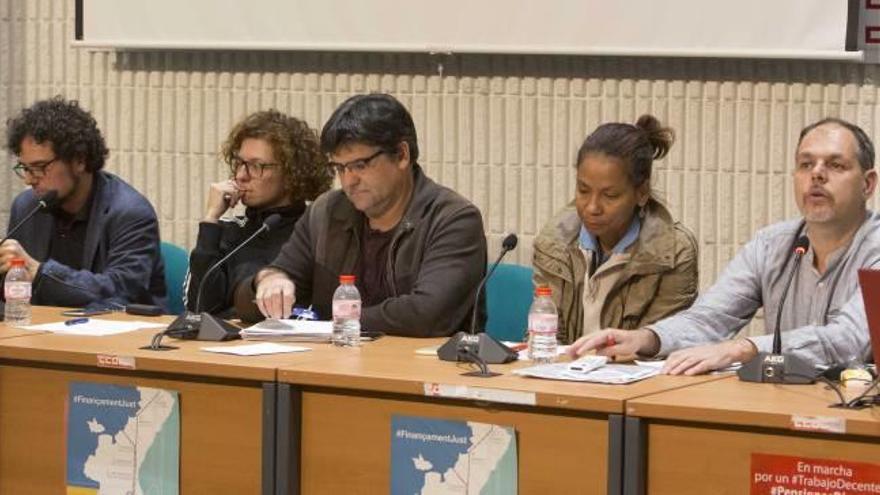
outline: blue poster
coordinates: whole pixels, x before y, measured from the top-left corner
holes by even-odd
[[[515,430],[510,427],[464,421],[458,421],[395,415],[392,419],[391,460],[391,494],[398,495],[462,493],[475,495],[502,494],[513,494],[517,492],[517,443]]]
[[[179,408],[177,392],[151,388],[80,382],[72,382],[69,388],[67,426],[67,494],[124,494],[131,495],[146,494],[177,495],[179,491]]]

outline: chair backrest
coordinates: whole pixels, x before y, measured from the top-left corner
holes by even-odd
[[[500,264],[486,284],[486,299],[488,318],[485,330],[493,337],[499,340],[516,341],[522,341],[527,327],[528,312],[533,299],[532,268],[513,264]]]
[[[188,270],[188,254],[184,249],[176,245],[165,242],[161,242],[161,253],[164,265],[168,305],[170,313],[176,315],[180,314],[184,311],[183,294],[183,286],[185,277]]]

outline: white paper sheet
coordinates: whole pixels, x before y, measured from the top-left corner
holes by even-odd
[[[60,334],[70,335],[93,336],[106,336],[129,332],[141,329],[160,328],[166,327],[167,323],[161,323],[142,321],[119,321],[94,318],[89,318],[86,322],[71,325],[67,325],[64,321],[20,327],[27,330],[38,331],[47,331]]]
[[[311,351],[309,347],[279,344],[271,342],[262,343],[231,346],[202,347],[201,350],[209,352],[230,354],[244,356],[253,356],[271,354],[301,352]]]
[[[569,363],[553,363],[514,370],[513,373],[518,375],[539,378],[570,381],[576,381],[609,384],[627,384],[657,375],[660,369],[649,366],[614,364],[608,364],[587,372],[572,370]]]

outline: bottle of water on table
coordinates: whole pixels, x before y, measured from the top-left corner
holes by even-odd
[[[25,260],[21,258],[15,258],[11,260],[11,267],[5,277],[4,291],[5,301],[4,323],[9,326],[25,326],[30,324],[31,320],[31,280],[25,265]]]
[[[335,345],[344,346],[360,346],[360,330],[361,300],[359,292],[355,284],[355,275],[340,275],[340,284],[334,293],[332,301],[333,324],[332,341]]]
[[[555,361],[558,347],[557,340],[558,314],[552,298],[552,292],[549,287],[541,286],[536,289],[535,296],[528,315],[528,356],[534,363],[547,363]]]

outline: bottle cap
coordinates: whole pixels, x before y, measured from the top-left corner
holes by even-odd
[[[351,283],[351,284],[355,283],[355,279],[356,279],[355,275],[340,275],[339,280],[339,282],[343,284],[347,283]]]
[[[13,267],[24,267],[25,265],[25,260],[22,258],[13,258],[10,262],[10,266]]]
[[[538,286],[535,291],[535,295],[539,297],[542,296],[550,296],[552,295],[552,291],[550,287],[546,286]]]

